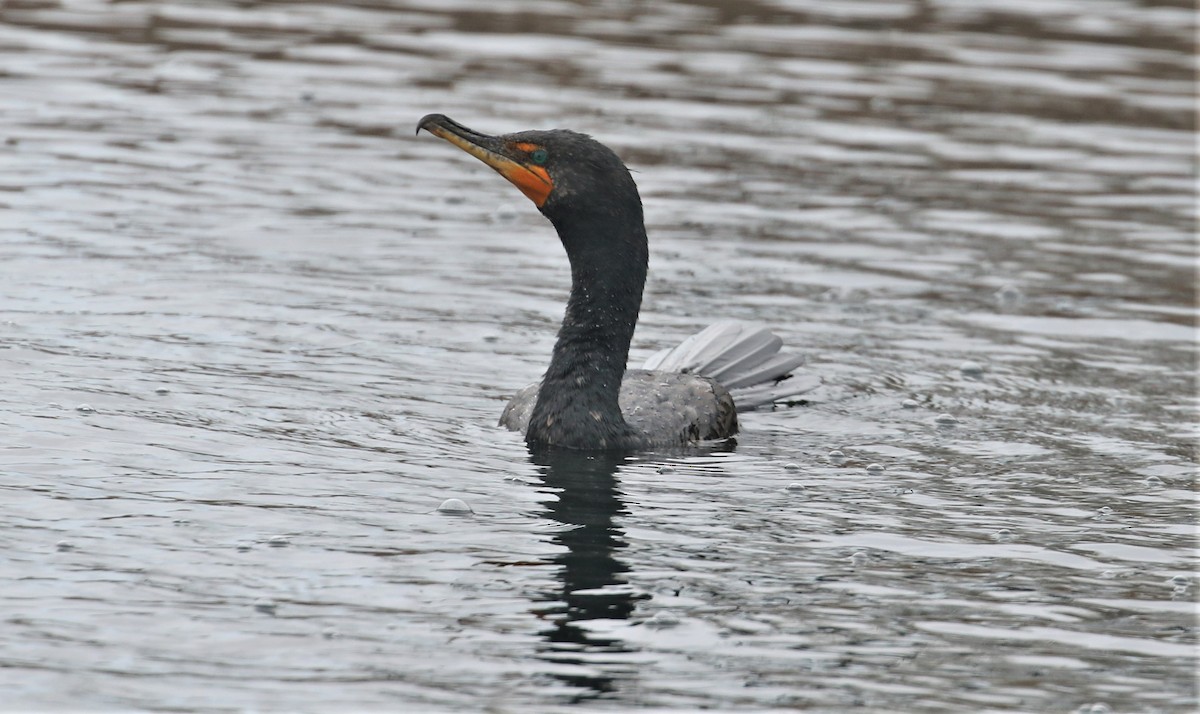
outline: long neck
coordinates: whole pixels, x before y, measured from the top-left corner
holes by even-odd
[[[639,201],[624,210],[600,215],[574,215],[553,221],[571,262],[572,288],[549,368],[545,374],[531,418],[526,440],[584,449],[617,448],[631,444],[636,438],[621,415],[618,399],[631,341],[636,325],[647,271],[647,240]]]

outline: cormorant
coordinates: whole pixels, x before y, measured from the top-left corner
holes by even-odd
[[[626,370],[630,342],[637,322],[647,270],[648,246],[640,196],[628,169],[612,150],[586,135],[568,130],[530,131],[494,136],[478,133],[438,113],[422,117],[417,127],[453,144],[490,166],[521,190],[554,225],[571,264],[572,288],[549,366],[541,382],[520,390],[503,411],[499,424],[523,433],[529,445],[599,451],[670,447],[730,437],[738,431],[736,413],[805,391],[810,385],[781,390],[775,386],[803,361],[798,355],[779,352],[782,341],[767,330],[735,322],[720,322],[651,358],[643,369]]]

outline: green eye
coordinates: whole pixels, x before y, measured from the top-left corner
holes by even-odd
[[[530,153],[530,159],[537,164],[544,164],[548,158],[548,153],[545,149],[539,148]]]

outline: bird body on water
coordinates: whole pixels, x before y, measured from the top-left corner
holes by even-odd
[[[437,113],[423,117],[418,126],[477,157],[518,187],[554,225],[571,264],[572,288],[548,369],[540,382],[521,390],[504,410],[500,425],[523,432],[528,444],[584,450],[625,450],[675,446],[727,438],[737,433],[737,412],[805,391],[803,387],[781,390],[775,386],[803,361],[796,355],[779,352],[781,340],[766,330],[734,322],[721,322],[654,356],[642,370],[625,369],[640,308],[647,270],[648,246],[640,197],[629,171],[613,151],[588,136],[568,130],[529,131],[497,136],[483,135]]]

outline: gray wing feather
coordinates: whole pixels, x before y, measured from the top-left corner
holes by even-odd
[[[644,365],[644,369],[693,373],[715,379],[730,391],[740,411],[745,411],[809,391],[819,385],[819,379],[811,378],[791,381],[786,385],[778,384],[804,363],[804,357],[794,353],[780,352],[782,339],[762,327],[734,321],[721,321],[687,338],[676,347],[663,350],[650,357]]]

